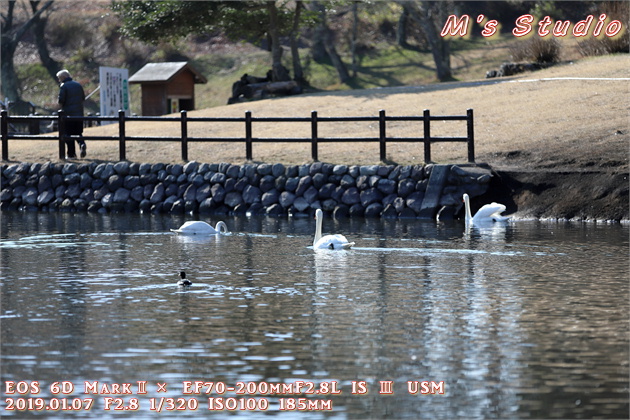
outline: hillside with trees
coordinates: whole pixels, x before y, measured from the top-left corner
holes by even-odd
[[[69,68],[88,93],[98,88],[99,66],[126,67],[132,74],[148,62],[189,61],[207,77],[209,82],[198,89],[197,108],[225,105],[232,86],[244,73],[264,77],[270,70],[273,80],[295,80],[307,91],[352,89],[425,84],[445,81],[478,79],[505,61],[566,61],[589,55],[628,50],[628,32],[614,40],[549,39],[538,43],[516,39],[509,33],[517,17],[525,13],[576,22],[589,14],[604,13],[628,23],[628,2],[563,2],[557,1],[521,2],[458,2],[402,1],[380,2],[345,1],[308,1],[188,2],[184,1],[82,2],[16,0],[2,3],[2,100],[14,103],[13,112],[29,110],[19,103],[32,103],[38,113],[47,114],[56,110],[57,82],[54,75],[60,68]],[[476,25],[468,37],[442,37],[439,32],[449,14],[476,16],[483,14],[499,21],[502,35],[489,40],[480,36],[480,26]],[[98,97],[96,93],[87,104],[88,111],[98,112]],[[139,93],[132,90],[132,111],[138,111]],[[541,49],[552,54],[540,55]]]

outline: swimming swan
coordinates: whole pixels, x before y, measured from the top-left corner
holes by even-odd
[[[323,213],[321,209],[317,209],[315,214],[316,220],[316,230],[313,242],[313,249],[331,249],[336,250],[345,249],[349,249],[356,243],[348,241],[345,236],[339,234],[322,236],[322,231]]]
[[[196,234],[201,235],[212,235],[222,233],[228,233],[228,229],[226,225],[223,221],[219,221],[214,229],[210,224],[202,221],[188,221],[183,224],[179,229],[171,229],[171,231],[181,234],[194,235]]]
[[[178,286],[182,286],[184,287],[191,286],[192,284],[192,282],[190,280],[186,279],[186,274],[184,271],[180,271],[179,275],[180,279],[177,283]]]
[[[473,217],[471,214],[469,199],[468,194],[464,194],[463,198],[465,205],[465,221],[466,225],[470,225],[493,222],[504,222],[509,220],[509,217],[503,216],[499,214],[506,210],[506,206],[495,202],[482,206]]]

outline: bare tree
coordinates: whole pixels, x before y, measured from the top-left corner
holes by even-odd
[[[396,36],[398,45],[404,48],[408,48],[409,46],[407,39],[408,35],[408,17],[409,13],[407,8],[403,7],[398,21]]]
[[[268,25],[269,36],[271,40],[272,65],[273,81],[287,81],[291,80],[287,69],[282,64],[281,59],[283,51],[280,42],[280,34],[278,12],[276,2],[272,0],[273,1],[267,1],[267,10],[269,14],[269,27]]]
[[[452,79],[450,59],[450,45],[449,41],[440,35],[442,25],[446,21],[449,9],[452,7],[451,2],[443,1],[399,1],[403,8],[405,8],[409,18],[419,25],[427,40],[430,46],[436,67],[436,74],[439,81],[447,81]]]
[[[314,32],[313,37],[312,55],[315,60],[320,60],[326,57],[330,58],[331,62],[337,71],[341,82],[345,83],[349,81],[351,77],[346,67],[336,49],[334,42],[334,35],[328,26],[326,18],[326,8],[318,1],[314,1],[310,3],[311,10],[319,15],[319,22]]]
[[[33,15],[34,24],[33,29],[34,36],[39,56],[42,63],[51,77],[55,82],[57,81],[56,74],[61,68],[60,63],[53,59],[50,55],[45,37],[45,30],[47,22],[47,19],[36,13],[41,2],[38,0],[31,0],[30,2]]]
[[[294,75],[294,80],[301,85],[305,85],[306,83],[300,58],[298,49],[299,43],[299,29],[302,9],[304,4],[300,1],[296,1],[293,22],[290,37],[290,45],[292,56],[292,60]]]
[[[23,37],[35,24],[45,10],[52,6],[54,0],[48,0],[41,8],[33,13],[27,21],[21,24],[14,23],[14,10],[16,3],[15,1],[1,2],[8,8],[0,13],[1,17],[0,44],[0,68],[2,87],[1,85],[2,96],[11,101],[16,102],[20,100],[17,78],[14,65],[14,57],[18,44]]]
[[[358,2],[353,0],[352,5],[352,22],[351,45],[352,67],[352,77],[356,78],[358,70],[357,45],[358,29],[358,20],[359,22],[358,13]]]
[[[400,47],[411,50],[420,52],[422,49],[419,45],[411,44],[408,41],[411,24],[409,17],[409,12],[407,7],[403,7],[401,13],[399,17],[397,26],[396,31],[396,35],[397,43]]]

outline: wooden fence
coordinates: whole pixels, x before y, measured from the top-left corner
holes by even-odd
[[[65,159],[65,127],[69,120],[81,120],[85,123],[118,122],[119,131],[118,136],[84,136],[84,140],[106,140],[119,142],[119,160],[126,160],[126,141],[161,141],[181,143],[181,159],[188,162],[188,142],[244,142],[246,160],[253,160],[252,144],[256,142],[298,142],[311,143],[311,153],[313,161],[318,161],[318,144],[336,142],[378,142],[380,146],[380,161],[386,161],[387,142],[401,142],[424,143],[424,162],[431,163],[431,144],[437,142],[467,142],[468,162],[475,162],[474,143],[473,110],[468,108],[466,115],[456,116],[433,116],[425,109],[422,116],[387,116],[383,109],[377,117],[319,117],[316,110],[312,112],[310,117],[253,117],[250,111],[245,112],[245,117],[188,117],[186,110],[181,112],[180,117],[148,117],[136,116],[128,117],[120,110],[118,116],[109,117],[95,116],[79,117],[67,116],[61,111],[58,116],[10,116],[3,109],[1,118],[2,160],[8,160],[8,140],[57,140],[59,145],[59,159]],[[319,137],[318,132],[319,124],[333,122],[379,122],[379,137],[359,137],[347,138]],[[253,126],[254,122],[275,122],[279,123],[300,122],[310,122],[311,128],[310,137],[274,138],[253,137]],[[135,121],[171,122],[179,120],[181,127],[181,137],[151,137],[126,135],[126,123]],[[244,123],[244,136],[235,138],[221,137],[189,137],[188,132],[188,122],[227,123]],[[18,134],[10,130],[11,123],[38,123],[42,120],[58,121],[58,131],[56,135],[44,135]],[[431,121],[466,121],[467,129],[466,137],[431,137]],[[423,121],[422,135],[417,137],[388,137],[386,127],[387,121]]]

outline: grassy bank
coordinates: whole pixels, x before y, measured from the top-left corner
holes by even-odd
[[[628,152],[630,144],[628,110],[630,58],[626,55],[588,59],[510,78],[416,86],[312,93],[298,96],[210,108],[191,112],[191,116],[241,117],[247,109],[257,116],[308,116],[314,108],[322,116],[350,116],[377,115],[379,109],[386,109],[388,115],[420,115],[426,107],[435,115],[461,114],[468,108],[474,108],[477,162],[489,163],[497,172],[493,195],[484,198],[505,203],[519,217],[564,218],[615,220],[628,220]],[[323,162],[349,164],[378,164],[378,144],[327,143],[320,146],[319,157]],[[311,161],[309,144],[255,143],[253,147],[254,160],[258,162],[300,164]],[[190,143],[189,159],[211,163],[228,162],[238,164],[246,163],[244,143]],[[127,158],[137,162],[181,162],[179,143],[127,142]],[[10,141],[10,161],[41,162],[57,161],[57,141]],[[423,162],[422,145],[388,143],[388,163],[413,164]],[[285,137],[310,134],[309,123],[284,126],[278,123],[255,126],[254,137]],[[357,124],[335,124],[320,130],[320,136],[378,136],[378,125]],[[179,124],[138,122],[127,126],[127,135],[179,136]],[[243,136],[243,124],[212,126],[202,123],[189,123],[190,136]],[[466,161],[466,147],[462,144],[436,143],[433,147],[433,160],[440,163],[461,163]],[[118,157],[117,141],[91,141],[88,146],[88,157],[83,162],[117,161]],[[388,135],[408,136],[421,130],[420,125],[392,123]],[[451,130],[436,124],[433,135],[464,135],[465,127],[456,125]],[[117,135],[117,124],[85,130],[87,135]]]
[[[460,115],[468,108],[474,108],[477,161],[501,167],[538,168],[578,168],[628,171],[628,80],[614,80],[629,77],[630,59],[627,55],[616,55],[582,60],[515,77],[428,85],[359,90],[323,92],[204,109],[190,112],[190,116],[241,117],[247,109],[257,116],[309,116],[312,110],[317,110],[320,116],[376,116],[381,108],[389,115],[421,115],[423,109],[430,109],[433,115]],[[320,160],[332,163],[368,164],[378,163],[378,144],[337,143],[320,145]],[[299,164],[310,160],[310,150],[308,144],[254,143],[253,153],[255,161]],[[244,144],[191,143],[188,158],[198,161],[244,163],[245,157]],[[127,159],[143,162],[176,162],[180,160],[178,143],[128,142]],[[57,142],[10,141],[9,152],[12,161],[41,161],[56,160]],[[422,145],[400,143],[388,145],[388,160],[395,163],[408,164],[423,162]],[[127,135],[179,136],[179,124],[134,123],[127,127]],[[353,124],[331,124],[329,128],[320,130],[320,136],[376,135],[378,126],[357,123]],[[433,160],[443,163],[460,163],[466,160],[466,148],[460,144],[436,143],[433,148]],[[198,123],[190,125],[191,136],[243,136],[243,127],[239,124],[210,126]],[[306,137],[310,134],[308,124],[291,126],[269,124],[255,128],[254,137],[290,137],[301,129]],[[94,141],[89,144],[88,160],[117,160],[117,142]],[[418,124],[392,124],[387,135],[398,136],[418,135]],[[433,135],[465,135],[465,127],[445,123],[443,128],[436,125]],[[86,130],[87,135],[116,135],[118,129],[115,124]]]

